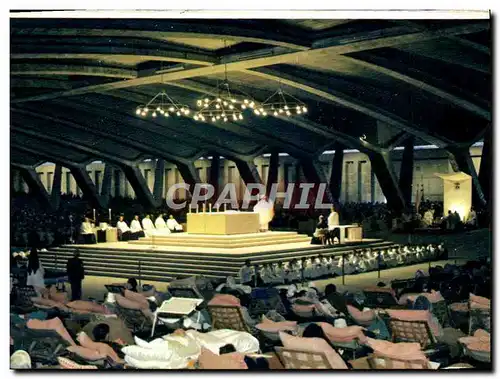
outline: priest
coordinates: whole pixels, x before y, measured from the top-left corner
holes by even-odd
[[[332,244],[333,245],[336,237],[339,242],[340,240],[340,228],[338,228],[339,224],[339,216],[334,207],[331,208],[331,212],[329,215],[327,220],[328,228],[327,240],[328,244]]]
[[[263,232],[267,232],[269,229],[269,222],[273,219],[274,215],[274,204],[270,201],[269,201],[267,196],[263,195],[254,207],[254,212],[258,213],[259,217],[260,231]]]
[[[96,237],[94,231],[94,225],[91,223],[89,218],[85,217],[84,222],[82,222],[80,230],[81,237],[82,237],[85,244],[95,244],[96,242]]]
[[[154,234],[155,236],[156,229],[151,219],[149,214],[145,216],[142,221],[142,227],[146,237],[152,237]]]
[[[131,231],[129,227],[125,221],[123,216],[120,216],[117,225],[119,239],[122,241],[129,241],[131,238]]]
[[[174,233],[177,232],[181,232],[183,231],[183,227],[177,222],[173,216],[174,215],[170,215],[169,218],[166,223],[167,227],[170,231]]]
[[[167,226],[167,225],[164,219],[163,220],[163,215],[161,212],[156,219],[155,222],[156,231],[155,235],[167,235],[171,233],[171,232]]]
[[[134,219],[131,223],[130,229],[131,235],[131,239],[133,240],[137,240],[141,237],[144,237],[145,235],[140,222],[139,220],[139,216],[135,214]]]

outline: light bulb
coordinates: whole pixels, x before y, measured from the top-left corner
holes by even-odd
[[[227,122],[229,120],[226,118],[224,118],[224,122]]]
[[[160,109],[160,114],[164,115],[163,114],[165,113],[163,109]]]
[[[300,110],[301,109],[297,110],[297,114],[301,114],[303,112]]]
[[[260,111],[260,112],[264,112],[264,110],[261,106]]]
[[[232,98],[229,100],[233,103],[237,102],[236,101],[236,100]]]
[[[280,108],[279,111],[280,114],[283,113],[283,109]]]
[[[288,110],[288,106],[286,104],[284,107],[285,110]]]
[[[222,113],[221,116],[224,117],[227,115],[224,113]]]
[[[157,117],[157,113],[155,112],[153,112],[152,115],[153,117]]]
[[[289,116],[291,115],[290,111],[287,110],[286,114]]]
[[[217,98],[217,102],[221,102],[221,99],[219,98]]]
[[[250,107],[252,108],[256,105],[255,104],[253,101],[250,103]]]
[[[142,109],[138,108],[136,110],[136,115],[140,115],[141,114],[141,110]]]
[[[144,109],[144,110],[146,113],[150,111],[149,110],[146,106]]]
[[[297,105],[296,108],[298,110],[300,110],[300,106]]]
[[[221,118],[218,114],[216,117],[217,121],[218,120]]]
[[[278,114],[275,110],[274,115],[274,116],[278,116]]]
[[[167,117],[169,117],[169,113],[168,112],[164,112],[164,116]]]
[[[234,113],[233,116],[233,120],[237,120],[237,117]]]
[[[220,109],[220,105],[218,104],[216,104],[216,108],[219,109]]]
[[[212,117],[212,121],[215,122],[216,120],[216,118],[214,117]]]
[[[241,115],[240,113],[238,118],[241,120],[243,120],[243,118],[242,113]]]
[[[229,105],[228,104],[227,101],[224,101],[223,104],[225,106]]]
[[[198,116],[196,115],[195,114],[193,118],[195,119],[193,120],[198,120]]]
[[[142,116],[146,116],[146,112],[142,112],[141,114]]]
[[[186,109],[185,112],[186,115],[189,115],[190,114],[190,110],[188,109]]]
[[[304,106],[302,109],[303,112],[306,113],[308,111],[306,107]]]
[[[234,106],[233,105],[229,105],[229,109],[232,109],[230,110],[234,109]]]
[[[156,109],[156,111],[160,111],[160,107],[158,106]]]
[[[257,116],[258,115],[260,114],[259,110],[255,109],[254,112]]]
[[[208,103],[210,101],[208,100],[210,99],[206,98],[204,99],[205,103]]]
[[[248,99],[244,99],[244,103],[247,104],[249,103]]]
[[[182,115],[181,114],[178,110],[176,114],[178,115],[176,116],[178,116]]]
[[[241,107],[242,109],[246,109],[246,105],[244,104],[242,104]]]
[[[169,109],[170,112],[173,112],[174,111],[174,107],[172,105]]]
[[[200,108],[202,104],[202,101],[200,100],[199,101],[198,99],[197,104]]]
[[[203,115],[199,116],[201,117],[202,121],[205,121],[205,117]]]
[[[206,103],[204,105],[205,108],[208,108],[209,105]]]
[[[262,112],[263,116],[267,116],[267,112],[263,112],[263,114]]]

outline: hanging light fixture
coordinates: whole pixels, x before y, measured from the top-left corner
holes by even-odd
[[[182,104],[175,100],[167,94],[165,90],[162,90],[155,95],[146,105],[142,105],[136,108],[135,114],[142,117],[151,116],[152,118],[163,117],[167,118],[171,116],[190,116],[191,111],[187,105]],[[161,79],[163,85],[163,62],[161,68],[162,75]]]
[[[308,109],[305,103],[293,96],[287,93],[280,87],[277,91],[270,96],[259,106],[258,111],[260,112],[254,112],[258,115],[266,116],[267,114],[272,115],[276,117],[280,116],[284,117],[291,116],[302,115],[308,112]]]
[[[225,78],[221,83],[218,82],[214,90],[199,98],[196,103],[198,110],[194,112],[193,118],[198,121],[217,122],[232,122],[244,120],[243,111],[247,109],[252,110],[258,107],[257,102],[241,90],[233,91],[227,78],[227,64],[224,68]],[[225,40],[224,45],[226,46]]]
[[[155,95],[146,105],[137,107],[136,110],[136,115],[144,117],[149,116],[153,118],[159,117],[163,117],[167,118],[171,116],[188,116],[191,112],[188,106],[180,103],[171,98],[163,89]]]

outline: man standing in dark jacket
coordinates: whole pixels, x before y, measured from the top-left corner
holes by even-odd
[[[82,261],[79,257],[80,253],[77,249],[74,254],[73,258],[68,259],[67,266],[66,265],[68,278],[71,286],[71,300],[73,301],[81,299],[82,291],[82,281],[84,278],[84,266]]]

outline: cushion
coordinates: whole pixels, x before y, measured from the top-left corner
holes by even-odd
[[[208,304],[209,306],[212,305],[223,305],[240,306],[240,300],[236,297],[232,295],[226,294],[216,294],[210,301]]]
[[[376,316],[375,311],[370,309],[371,310],[361,311],[356,308],[348,304],[347,303],[347,308],[350,314],[358,324],[369,325],[375,318]]]
[[[46,307],[63,309],[67,309],[65,305],[59,302],[52,300],[40,297],[34,297],[30,300],[36,305],[38,305]]]
[[[173,367],[173,362],[162,360],[155,360],[157,361],[152,360],[142,361],[134,358],[126,354],[125,359],[126,363],[133,367],[141,369],[180,369],[185,368],[183,366],[177,367]]]
[[[449,306],[450,308],[450,310],[457,312],[467,312],[469,311],[469,307],[468,303],[453,303]]]
[[[124,297],[130,300],[143,304],[145,308],[149,306],[148,303],[148,301],[145,296],[140,293],[138,293],[125,289],[124,292]]]
[[[104,359],[106,358],[106,354],[103,354],[96,350],[79,346],[68,346],[67,350],[74,353],[79,356],[87,360],[93,361],[97,360]]]
[[[363,291],[368,292],[380,292],[391,293],[395,298],[395,292],[392,288],[388,287],[384,287],[370,286],[371,287],[364,288]]]
[[[315,304],[304,305],[298,304],[293,304],[292,307],[293,312],[300,315],[305,315],[305,317],[312,317],[314,309],[316,308]]]
[[[122,348],[122,352],[128,357],[141,361],[169,361],[174,353],[173,349],[169,349],[168,343],[162,340],[162,344],[156,344],[154,349],[150,348],[146,348],[139,346],[127,346]]]
[[[81,365],[67,358],[61,357],[57,357],[58,362],[61,368],[64,369],[88,370],[93,370],[93,369],[97,370],[97,366],[93,365]]]
[[[232,353],[220,355],[215,354],[211,351],[202,347],[201,353],[198,359],[200,369],[217,370],[225,369],[226,370],[243,370],[248,368],[244,360],[244,355],[240,353]]]
[[[474,309],[490,309],[491,305],[491,301],[487,298],[470,294],[469,301],[470,299],[470,307]]]
[[[78,301],[74,301],[67,303],[68,307],[77,311],[84,311],[103,314],[108,314],[110,313],[105,306],[89,301],[88,301],[76,300]]]
[[[427,359],[418,342],[406,343],[407,342],[395,343],[389,341],[374,339],[367,337],[366,339],[366,343],[369,347],[373,349],[375,354],[389,358],[392,358],[410,361],[413,360],[427,360]]]
[[[297,322],[295,321],[287,321],[275,322],[263,316],[262,321],[262,322],[256,325],[256,328],[260,330],[270,332],[289,331],[293,331],[297,329]]]
[[[205,334],[205,335],[209,334],[210,335],[221,339],[226,344],[232,344],[235,348],[237,352],[244,353],[254,353],[259,351],[259,340],[249,333],[245,332],[232,330],[228,329],[219,329]],[[186,333],[192,335],[197,334],[198,338],[204,334],[190,330]]]
[[[321,322],[316,323],[321,327],[323,331],[330,341],[335,342],[350,342],[357,338],[362,343],[367,339],[363,332],[364,328],[360,326],[349,326],[341,328],[337,328],[328,323]]]
[[[423,321],[427,322],[432,333],[435,337],[439,336],[440,331],[439,325],[435,323],[432,317],[432,313],[427,310],[396,310],[386,309],[387,313],[393,318],[405,321]]]
[[[431,303],[437,303],[445,300],[441,294],[440,295],[440,291],[438,291],[432,290],[431,293],[422,293],[421,295],[425,296]]]
[[[279,332],[280,338],[285,348],[290,349],[318,353],[324,353],[328,361],[333,369],[348,369],[348,367],[339,354],[322,338],[305,338],[292,336],[283,332]]]
[[[117,304],[122,307],[127,309],[131,309],[140,310],[148,308],[149,306],[145,307],[145,304],[130,300],[130,299],[126,298],[122,295],[116,294],[115,297]]]
[[[56,289],[53,286],[50,290],[49,295],[49,299],[60,303],[65,304],[68,302],[68,293],[66,292],[57,292],[57,290],[53,290],[52,288]]]

